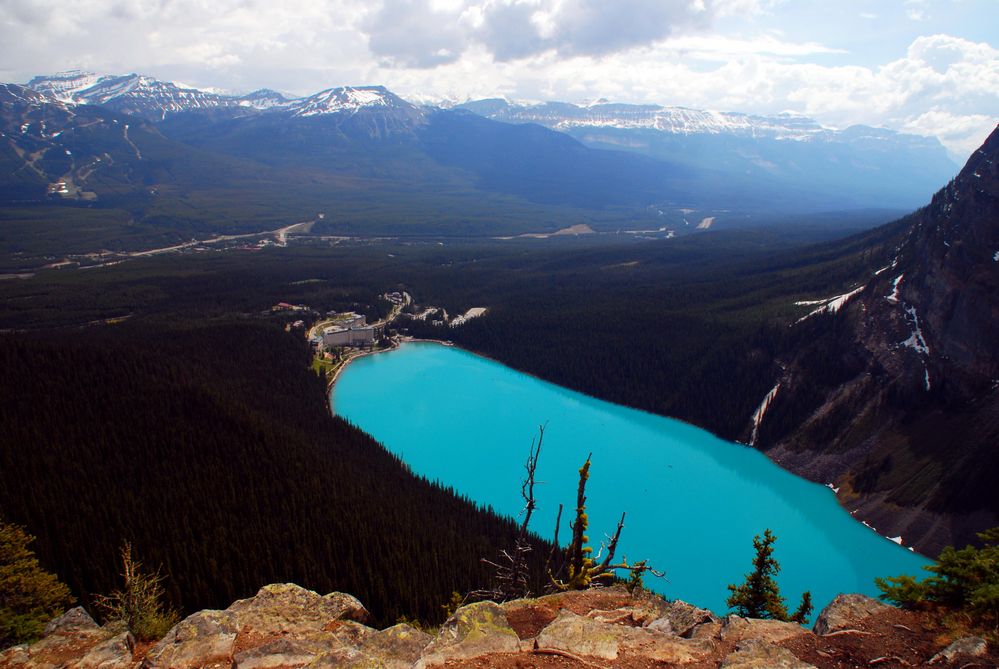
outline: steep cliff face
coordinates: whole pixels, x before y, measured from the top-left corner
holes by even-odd
[[[818,481],[835,483],[843,505],[887,536],[902,536],[906,544],[933,555],[942,545],[969,540],[973,532],[999,523],[999,498],[993,491],[999,470],[999,132],[998,128],[953,181],[935,195],[930,204],[898,224],[899,237],[883,268],[855,291],[835,314],[814,314],[795,325],[802,343],[785,355],[779,391],[758,423],[756,444],[781,464]]]

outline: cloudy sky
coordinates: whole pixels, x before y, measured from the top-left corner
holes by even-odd
[[[503,97],[528,101],[559,100],[582,103],[600,99],[762,113],[790,111],[808,115],[833,128],[862,123],[938,137],[962,161],[999,122],[999,0],[493,0],[72,0],[0,0],[0,81],[23,82],[38,74],[77,68],[110,73],[137,72],[198,86],[246,92],[263,86],[301,95],[336,85],[382,83],[401,95],[422,100]]]

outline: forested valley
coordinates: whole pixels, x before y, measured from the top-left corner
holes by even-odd
[[[319,249],[290,247],[251,254],[231,253],[146,259],[86,272],[65,270],[2,283],[0,418],[0,514],[38,536],[37,553],[84,601],[115,586],[118,546],[129,540],[144,563],[162,568],[171,599],[186,610],[223,606],[269,582],[291,581],[319,591],[344,590],[356,595],[386,624],[404,615],[435,621],[453,590],[464,592],[488,585],[490,573],[478,562],[512,543],[516,525],[413,475],[381,446],[328,411],[324,379],[310,369],[310,352],[300,329],[284,330],[293,317],[269,310],[278,300],[310,306],[314,318],[328,310],[354,310],[379,319],[390,306],[378,296],[389,290],[408,290],[420,304],[444,306],[452,312],[485,305],[488,315],[452,329],[401,318],[394,326],[413,335],[446,338],[529,372],[600,397],[689,420],[730,438],[737,436],[769,384],[773,354],[788,343],[787,321],[803,310],[792,303],[847,286],[876,268],[895,231],[887,229],[803,251],[791,241],[775,244],[741,233],[656,242],[586,240],[432,244],[388,241]],[[510,450],[526,453],[532,434]],[[533,552],[539,564],[547,550]]]

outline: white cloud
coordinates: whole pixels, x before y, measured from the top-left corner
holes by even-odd
[[[915,134],[937,137],[946,145],[954,147],[956,153],[963,158],[979,147],[985,139],[997,126],[997,117],[980,114],[959,115],[940,109],[933,109],[915,117],[907,119],[901,127],[902,130]]]
[[[33,75],[79,66],[117,74],[135,71],[203,86],[248,90],[265,86],[302,94],[341,84],[383,83],[403,94],[463,99],[501,95],[519,99],[585,101],[599,98],[764,113],[793,110],[837,127],[861,122],[939,136],[955,154],[969,154],[999,120],[999,52],[989,44],[942,34],[909,38],[897,46],[897,58],[870,65],[842,49],[831,31],[829,43],[815,41],[819,29],[806,38],[778,20],[783,9],[779,0],[380,0],[299,0],[293,5],[250,0],[76,0],[70,12],[54,0],[3,0],[0,5],[1,80],[25,81]],[[902,9],[928,9],[928,3],[910,1]]]
[[[658,46],[662,48],[685,52],[685,54],[702,60],[727,61],[733,57],[755,54],[767,54],[777,56],[793,56],[797,57],[820,54],[844,54],[845,50],[832,48],[812,42],[798,43],[783,41],[768,35],[752,39],[743,39],[727,37],[719,35],[690,35],[681,37],[667,39]]]

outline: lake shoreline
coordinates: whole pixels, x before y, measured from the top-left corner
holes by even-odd
[[[828,484],[805,477],[772,458],[766,451],[761,451],[741,442],[725,439],[699,426],[674,417],[661,415],[641,408],[615,403],[574,389],[566,388],[530,372],[520,370],[490,356],[467,349],[449,341],[437,339],[403,338],[393,341],[393,346],[353,356],[338,369],[328,387],[328,405],[331,412],[336,413],[333,407],[333,390],[336,382],[347,365],[355,359],[383,352],[399,350],[403,344],[433,344],[454,349],[496,364],[506,369],[528,377],[548,386],[578,394],[590,399],[634,411],[646,416],[671,420],[693,429],[707,432],[720,441],[732,444],[762,455],[770,462],[783,471],[804,481],[822,488],[832,494],[838,507],[850,515],[855,523],[864,527],[883,540],[906,549],[910,552],[930,560],[935,559],[916,550],[912,547],[905,546],[894,538],[878,533],[866,519],[856,516],[856,510],[851,511],[837,493]]]
[[[539,528],[554,522],[554,509],[576,493],[575,469],[590,451],[594,457],[589,514],[594,528],[613,527],[623,510],[629,512],[624,550],[670,571],[669,595],[693,598],[723,609],[725,592],[717,583],[739,582],[749,562],[753,536],[770,527],[778,536],[784,588],[792,599],[808,588],[832,597],[831,587],[878,596],[872,579],[905,573],[917,576],[928,561],[857,522],[824,485],[799,477],[756,450],[730,442],[688,423],[588,396],[516,370],[488,357],[438,342],[414,340],[439,346],[402,348],[401,355],[363,365],[338,380],[337,413],[378,440],[419,475],[438,480],[462,495],[514,517],[522,507],[515,493],[523,477],[521,449],[539,424],[550,420],[552,441],[546,433],[545,479],[540,505]]]

